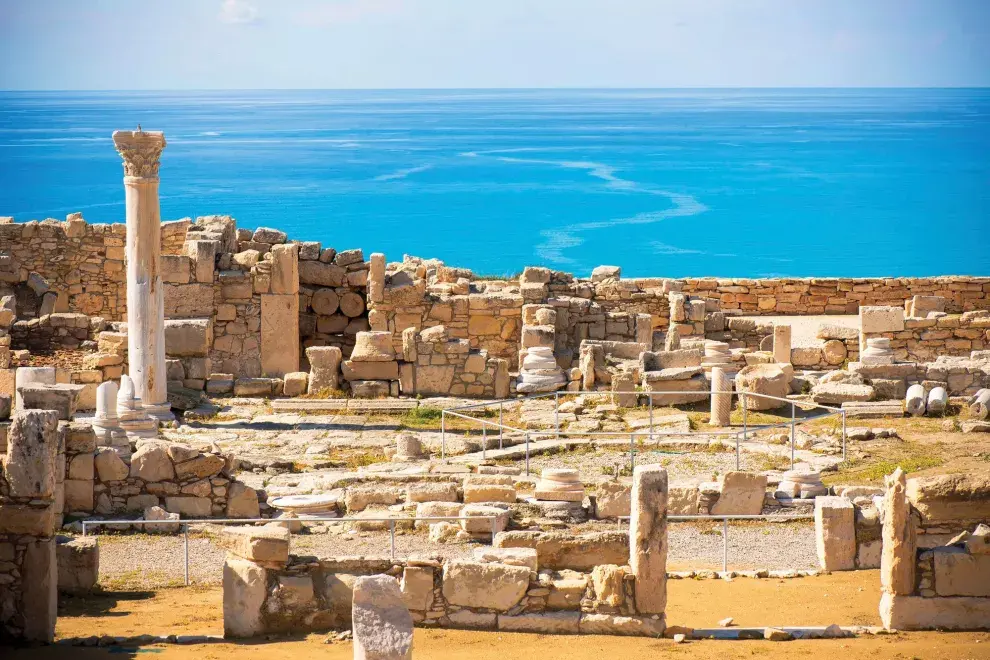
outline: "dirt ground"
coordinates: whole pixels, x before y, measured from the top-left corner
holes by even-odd
[[[679,646],[670,640],[600,636],[563,637],[529,634],[416,629],[414,651],[416,658],[499,660],[543,659],[594,660],[616,657],[678,657],[708,659],[755,657],[820,658],[835,654],[844,659],[911,658],[990,659],[990,633],[904,633],[880,636],[865,635],[855,639],[800,641],[777,643],[758,641],[693,641]],[[730,615],[741,626],[786,625],[878,625],[877,607],[879,575],[875,570],[787,580],[671,580],[668,584],[668,623],[696,627],[715,627],[718,620]],[[57,638],[108,634],[122,636],[142,634],[222,634],[222,591],[216,587],[169,588],[156,592],[118,592],[86,597],[61,599]],[[4,651],[4,660],[92,659],[152,653],[171,660],[261,660],[276,657],[286,660],[341,659],[354,657],[351,643],[324,644],[325,635],[315,634],[291,638],[190,646],[158,645],[136,649],[106,648],[50,647]]]

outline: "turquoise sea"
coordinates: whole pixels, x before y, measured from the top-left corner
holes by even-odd
[[[526,265],[543,265],[587,275],[596,264],[619,264],[627,276],[877,276],[990,274],[990,89],[750,89],[742,90],[520,90],[124,92],[0,92],[0,213],[24,221],[81,211],[90,222],[121,222],[124,214],[121,164],[109,137],[114,129],[164,130],[168,143],[161,165],[161,210],[165,219],[220,213],[235,216],[242,227],[273,226],[300,240],[320,240],[327,246],[382,251],[393,261],[405,254],[434,257],[487,274],[513,273]]]

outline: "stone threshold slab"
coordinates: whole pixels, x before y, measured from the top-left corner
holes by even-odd
[[[337,412],[341,411],[364,412],[397,411],[405,411],[419,407],[419,402],[415,400],[363,400],[341,399],[276,399],[271,401],[271,406],[274,411],[285,412]]]

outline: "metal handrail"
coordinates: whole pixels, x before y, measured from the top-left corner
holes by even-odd
[[[146,525],[165,524],[182,526],[184,553],[184,581],[186,586],[190,585],[189,570],[189,525],[194,524],[220,524],[233,523],[242,524],[263,522],[268,523],[348,522],[388,522],[390,538],[390,559],[395,560],[395,535],[397,522],[412,523],[419,521],[437,521],[490,520],[493,545],[497,533],[498,515],[485,516],[419,516],[395,518],[383,517],[348,517],[308,516],[304,518],[279,519],[265,518],[240,518],[200,519],[183,521],[165,520],[102,520],[82,521],[82,536],[87,536],[87,526],[114,525]]]
[[[657,435],[669,437],[714,435],[719,436],[735,434],[736,470],[741,468],[740,442],[747,442],[750,430],[760,431],[777,428],[790,428],[790,468],[794,469],[796,445],[796,426],[800,424],[816,421],[837,415],[841,418],[842,460],[847,459],[846,410],[821,404],[794,400],[758,393],[730,390],[708,390],[700,391],[627,392],[622,394],[644,395],[648,396],[650,427],[645,431],[598,432],[594,431],[566,431],[561,429],[559,417],[560,391],[533,394],[513,399],[504,399],[441,409],[441,461],[446,459],[446,416],[449,415],[480,423],[482,432],[482,461],[487,459],[487,431],[490,426],[499,430],[499,449],[503,448],[504,431],[525,436],[525,474],[529,477],[530,443],[532,435],[551,434],[558,439],[562,436],[597,437],[628,436],[630,440],[629,459],[631,470],[635,465],[635,437],[646,436],[651,440]],[[699,432],[657,431],[653,427],[653,396],[694,395],[710,395],[719,394],[734,395],[740,399],[743,416],[742,441],[740,431],[718,430]],[[533,431],[507,426],[502,423],[504,405],[508,403],[519,404],[528,400],[547,398],[554,397],[554,430]],[[773,424],[748,424],[746,397],[755,397],[777,401],[791,405],[791,420]],[[483,409],[499,405],[499,422],[495,422],[463,414],[457,411]],[[566,396],[612,396],[615,392],[603,391],[580,391],[576,392],[562,392]],[[799,406],[804,410],[811,408],[820,408],[830,412],[797,419],[796,411]]]

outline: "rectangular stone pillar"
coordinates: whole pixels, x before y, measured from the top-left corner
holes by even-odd
[[[792,328],[789,324],[774,324],[773,331],[773,352],[774,362],[779,363],[791,363]]]
[[[282,377],[286,374],[299,371],[300,348],[299,343],[299,302],[298,293],[290,294],[266,294],[261,296],[261,359],[262,373],[269,377]]]
[[[634,470],[631,497],[631,513],[629,534],[630,548],[630,567],[635,578],[635,607],[638,614],[663,614],[666,603],[667,519],[668,489],[668,478],[666,470],[658,465],[637,466]]]
[[[916,530],[910,514],[911,506],[906,494],[906,477],[899,467],[894,473],[885,478],[886,492],[884,496],[882,534],[881,581],[883,591],[892,595],[911,595],[915,589],[916,552]]]
[[[831,496],[827,497],[820,496],[815,499],[815,514],[816,548],[821,568],[830,571],[855,570],[856,543],[855,528],[855,511],[852,502],[844,498]]]

